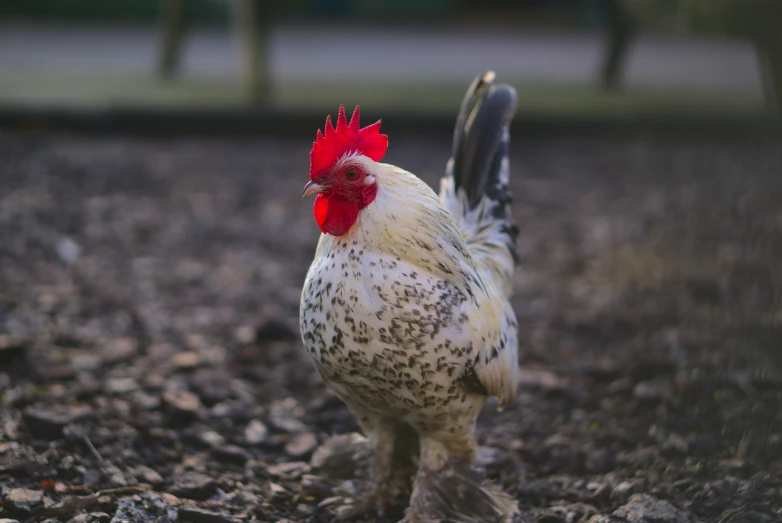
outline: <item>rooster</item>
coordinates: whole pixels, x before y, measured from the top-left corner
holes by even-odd
[[[322,234],[304,285],[300,309],[300,324],[304,345],[320,375],[356,416],[370,447],[368,491],[363,493],[349,516],[375,510],[382,515],[391,497],[390,483],[395,475],[396,456],[417,452],[418,468],[405,521],[508,521],[517,510],[514,502],[497,487],[483,484],[472,468],[476,455],[475,422],[487,398],[496,396],[500,410],[513,399],[518,383],[517,320],[509,301],[516,262],[515,242],[518,230],[512,217],[508,184],[509,125],[515,110],[516,94],[512,86],[495,84],[493,71],[477,76],[464,98],[455,129],[452,152],[438,196],[417,176],[382,161],[389,139],[379,131],[380,121],[361,129],[357,106],[349,122],[341,106],[335,129],[328,116],[323,134],[319,129],[310,154],[310,176],[302,197],[315,195],[314,216]],[[419,436],[416,446],[404,434],[411,428]]]

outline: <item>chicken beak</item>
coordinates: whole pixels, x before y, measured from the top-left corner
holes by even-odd
[[[311,196],[317,193],[324,191],[327,188],[318,184],[311,180],[305,185],[302,195],[302,198]]]

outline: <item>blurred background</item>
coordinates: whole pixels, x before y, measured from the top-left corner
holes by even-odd
[[[469,79],[489,65],[520,91],[520,112],[530,117],[581,118],[766,118],[782,101],[782,46],[779,27],[782,5],[776,0],[457,0],[396,1],[388,0],[300,0],[284,1],[228,0],[5,0],[0,7],[0,108],[51,108],[108,111],[132,108],[203,111],[256,109],[319,114],[347,100],[395,114],[450,115]]]
[[[330,484],[309,461],[329,436],[358,430],[354,416],[325,388],[301,345],[298,321],[301,287],[320,233],[312,214],[312,202],[301,199],[312,143],[327,114],[361,103],[364,125],[381,118],[391,144],[384,160],[408,170],[436,188],[450,154],[452,130],[461,98],[474,76],[490,68],[520,93],[510,152],[512,207],[520,227],[513,305],[519,320],[521,383],[515,403],[500,414],[489,409],[479,417],[479,468],[518,500],[525,523],[671,522],[770,523],[782,521],[782,85],[782,0],[0,0],[0,520],[59,522],[174,521],[246,521],[331,522],[341,502],[342,485]]]

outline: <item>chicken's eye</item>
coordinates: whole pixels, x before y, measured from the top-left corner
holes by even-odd
[[[358,177],[358,170],[354,168],[349,168],[345,173],[345,178],[349,181],[355,181]]]

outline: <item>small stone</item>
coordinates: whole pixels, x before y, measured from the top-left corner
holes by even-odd
[[[282,431],[290,433],[298,433],[307,431],[307,426],[298,419],[297,418],[286,413],[274,413],[270,416],[270,420],[274,427]]]
[[[121,470],[117,466],[113,465],[105,465],[104,468],[104,473],[108,476],[110,484],[114,487],[120,487],[127,486],[128,482],[125,476]]]
[[[267,497],[271,500],[279,499],[287,494],[286,489],[282,486],[278,484],[270,481],[267,485]]]
[[[536,521],[539,523],[567,523],[567,520],[563,516],[556,512],[550,509],[542,509],[537,515]]]
[[[664,455],[686,455],[689,450],[689,444],[683,437],[672,432],[662,444],[661,449]]]
[[[625,519],[610,515],[599,514],[591,517],[588,521],[588,523],[625,523]]]
[[[204,404],[211,406],[227,400],[234,396],[234,392],[231,386],[233,378],[227,370],[219,368],[207,368],[198,369],[188,380],[190,389],[196,393]]]
[[[308,474],[304,474],[301,479],[301,491],[302,495],[320,498],[330,496],[332,493],[332,485],[324,477]]]
[[[253,419],[247,426],[245,430],[245,438],[248,444],[255,445],[262,443],[266,440],[268,434],[268,430],[265,424],[260,419]]]
[[[240,465],[244,465],[248,461],[250,457],[247,451],[239,446],[231,445],[220,445],[222,446],[217,446],[212,449],[212,455],[217,459],[223,461]]]
[[[639,479],[634,481],[622,481],[614,487],[611,493],[611,498],[617,501],[624,501],[632,494],[639,491],[643,486],[643,482]]]
[[[217,432],[210,430],[206,430],[200,435],[200,439],[212,447],[222,445],[225,443],[225,438]]]
[[[633,382],[632,378],[628,377],[624,377],[619,379],[612,382],[608,385],[608,392],[613,395],[631,392],[633,389]]]
[[[609,448],[604,448],[602,449],[598,449],[588,453],[585,464],[587,471],[591,474],[603,474],[612,470],[615,465],[615,455]]]
[[[311,433],[301,433],[293,436],[284,447],[287,454],[293,457],[300,458],[313,452],[317,445],[317,438],[315,434]]]
[[[210,511],[196,507],[190,507],[186,506],[178,509],[180,518],[190,523],[232,523],[238,520],[229,515]]]
[[[159,396],[154,395],[141,391],[135,391],[132,396],[132,401],[140,410],[149,411],[156,410],[159,406],[161,402]]]
[[[738,458],[733,459],[728,459],[719,461],[719,465],[725,468],[735,470],[743,469],[746,465],[746,460]]]
[[[68,264],[74,263],[80,257],[81,251],[81,246],[69,237],[63,237],[57,241],[56,250],[58,255],[62,261]]]
[[[65,426],[71,423],[87,419],[92,416],[92,410],[87,406],[67,406],[69,407],[49,408],[42,408],[30,407],[26,409],[23,414],[25,423],[34,437],[51,441],[59,439],[63,437],[63,430]]]
[[[310,519],[307,517],[313,515],[315,511],[315,507],[302,503],[301,503],[296,506],[295,514],[300,518]]]
[[[570,389],[569,381],[565,378],[557,375],[550,371],[539,369],[521,369],[519,379],[521,386],[546,391],[560,391]]]
[[[304,408],[293,398],[285,398],[284,400],[276,401],[270,406],[269,420],[274,427],[282,431],[292,434],[299,432],[307,432],[307,426],[301,422],[301,418],[304,414]]]
[[[541,479],[537,479],[526,483],[519,488],[519,496],[527,500],[533,504],[541,504],[542,501],[552,499],[556,499],[561,496],[561,489],[557,484]]]
[[[123,377],[119,378],[107,378],[104,389],[108,392],[119,394],[125,394],[134,391],[138,388],[138,384],[134,378],[130,377]]]
[[[122,337],[113,340],[104,350],[103,358],[105,363],[110,364],[116,364],[128,361],[135,357],[138,352],[138,343],[134,338],[126,337]]]
[[[161,475],[156,471],[148,467],[142,465],[135,468],[134,476],[141,481],[148,483],[154,486],[159,485],[163,483],[163,479]]]
[[[244,344],[248,344],[254,342],[256,338],[256,333],[255,329],[251,326],[244,325],[236,328],[234,332],[234,338],[240,343]]]
[[[102,512],[95,512],[91,513],[85,513],[77,515],[70,519],[67,523],[109,523],[112,519],[110,515],[106,513]]]
[[[284,479],[296,479],[309,470],[309,466],[304,462],[287,462],[267,467],[267,471],[270,475]]]
[[[181,370],[190,369],[200,366],[203,363],[203,359],[198,352],[190,351],[183,351],[174,355],[169,362],[173,368]]]
[[[249,507],[254,507],[260,504],[261,500],[257,494],[243,490],[246,487],[242,487],[242,491],[238,489],[226,494],[225,498],[226,502],[234,506]]]
[[[638,382],[633,389],[633,396],[637,399],[647,401],[660,401],[664,400],[670,396],[670,391],[664,386],[662,384],[650,381]]]
[[[670,523],[691,523],[695,520],[690,513],[684,510],[678,509],[668,501],[658,499],[652,496],[645,494],[633,494],[627,504],[623,505],[614,511],[613,515],[624,518],[629,523],[646,523],[650,521]]]
[[[178,510],[166,503],[160,496],[150,493],[142,493],[129,497],[122,498],[119,502],[117,510],[111,522],[118,523],[134,522],[139,523],[172,523],[178,520]]]
[[[175,479],[174,483],[168,490],[170,493],[182,498],[201,500],[211,497],[216,491],[216,483],[212,478],[203,474],[195,472],[186,472]]]
[[[200,407],[200,400],[196,395],[188,391],[181,390],[183,391],[167,392],[163,395],[163,400],[172,412],[173,413],[182,416],[183,418],[192,419],[196,417],[197,412]]]
[[[43,491],[24,488],[3,488],[2,493],[3,505],[11,515],[15,515],[29,517],[38,506],[42,504],[43,500]]]

